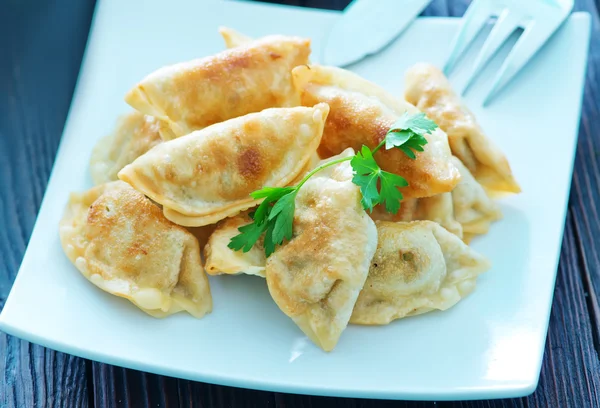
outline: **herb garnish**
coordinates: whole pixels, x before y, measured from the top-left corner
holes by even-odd
[[[323,164],[310,171],[296,186],[280,187],[266,187],[250,194],[253,199],[264,199],[254,212],[249,214],[254,223],[239,227],[240,234],[230,239],[228,247],[234,250],[249,251],[264,233],[264,247],[267,258],[273,253],[276,246],[292,238],[296,195],[305,182],[316,173],[326,168],[349,160],[355,174],[351,182],[360,187],[362,198],[361,203],[364,209],[370,212],[376,204],[383,204],[388,212],[396,214],[400,208],[400,202],[403,197],[399,188],[408,186],[407,180],[398,175],[381,170],[373,155],[384,146],[386,150],[397,148],[404,152],[411,160],[416,158],[415,152],[422,152],[428,141],[423,137],[439,127],[422,113],[411,115],[406,113],[391,126],[382,141],[372,150],[364,145],[354,156],[337,159]]]

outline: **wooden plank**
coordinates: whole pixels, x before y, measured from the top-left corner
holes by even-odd
[[[600,291],[600,257],[598,244],[600,235],[600,123],[600,46],[600,21],[597,1],[586,0],[577,2],[576,9],[592,12],[592,32],[586,86],[584,97],[583,112],[580,130],[577,157],[575,163],[571,200],[571,206],[574,216],[577,249],[582,258],[580,265],[587,296],[588,310],[593,327],[595,350],[600,354],[600,302],[598,298]]]
[[[585,285],[580,272],[580,263],[582,259],[577,248],[579,244],[575,231],[574,212],[570,210],[566,226],[550,322],[550,327],[539,386],[535,393],[527,399],[529,407],[595,407],[600,406],[598,390],[600,390],[600,362],[593,343],[592,325],[587,311]]]
[[[3,262],[0,271],[0,307],[3,306],[23,256],[47,182],[70,103],[86,40],[94,5],[93,1],[72,3],[67,6],[62,0],[44,2],[23,1],[19,2],[4,2],[0,14],[0,129],[0,242],[0,258]],[[43,348],[0,333],[0,407],[64,406],[88,407],[88,400],[85,360]]]

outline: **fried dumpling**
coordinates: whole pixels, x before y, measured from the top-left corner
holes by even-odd
[[[219,27],[219,31],[225,43],[226,48],[232,48],[240,46],[246,45],[254,39],[237,31],[228,27]]]
[[[360,149],[364,145],[374,148],[385,136],[388,130],[399,117],[406,112],[417,113],[417,109],[407,102],[396,99],[376,85],[348,71],[338,68],[315,65],[295,67],[293,71],[294,82],[301,91],[302,105],[311,106],[315,103],[324,102],[329,103],[330,111],[319,150],[320,157],[328,157],[339,153],[346,148]],[[447,138],[444,132],[439,129],[426,136],[428,142],[424,152],[418,153],[416,161],[411,159],[398,149],[385,150],[381,149],[375,156],[378,163],[384,170],[400,175],[408,181],[409,186],[401,189],[405,198],[425,197],[451,191],[458,182],[460,177],[458,171],[449,160],[451,156]]]
[[[292,84],[291,69],[296,66],[307,63],[310,52],[310,40],[296,37],[273,35],[256,40],[244,45],[223,51],[215,55],[162,68],[149,75],[128,92],[125,98],[126,102],[139,111],[164,121],[170,131],[165,127],[161,128],[161,136],[166,140],[175,138],[226,120],[273,107],[290,107],[300,105],[298,92]]]
[[[235,216],[227,218],[221,221],[211,230],[211,234],[205,241],[201,241],[197,235],[198,241],[206,243],[200,247],[204,249],[204,256],[206,260],[205,266],[206,272],[212,275],[229,274],[247,274],[265,277],[264,272],[266,259],[262,238],[253,246],[251,250],[245,253],[241,251],[234,251],[227,246],[232,238],[239,234],[239,228],[252,222],[246,211]],[[311,157],[304,168],[295,179],[288,184],[291,186],[297,185],[305,175],[319,164],[319,157],[315,152]],[[196,227],[195,229],[202,229],[207,227]]]
[[[399,212],[396,214],[388,213],[383,206],[379,205],[375,206],[373,211],[370,215],[373,220],[378,221],[406,222],[420,220],[430,220],[438,223],[449,231],[461,238],[463,237],[462,225],[455,219],[454,212],[452,193],[443,193],[434,196],[416,199],[407,199],[402,202]]]
[[[145,312],[155,317],[163,317],[181,311],[187,311],[198,319],[212,310],[212,301],[208,280],[201,264],[198,242],[191,233],[165,219],[160,209],[143,195],[120,180],[95,187],[83,193],[73,193],[59,227],[59,234],[65,254],[87,279],[104,291],[129,300]]]
[[[490,199],[483,187],[476,181],[469,171],[459,159],[453,156],[451,160],[460,173],[461,179],[457,186],[449,193],[445,193],[430,197],[415,199],[410,199],[403,201],[400,210],[396,215],[386,212],[384,208],[379,205],[375,207],[371,216],[374,221],[403,221],[430,220],[438,223],[449,231],[461,238],[468,244],[473,236],[487,233],[491,223],[501,218],[502,214],[498,205]]]
[[[274,253],[267,259],[265,273],[269,291],[280,309],[295,322],[312,341],[327,352],[334,348],[347,325],[355,302],[367,276],[369,265],[377,244],[377,234],[374,223],[362,209],[360,189],[351,181],[353,173],[349,162],[344,162],[314,174],[299,191],[295,201],[295,212],[292,239],[275,249]]]
[[[512,173],[510,166],[506,157],[494,143],[486,136],[473,115],[464,105],[457,94],[453,91],[449,82],[440,70],[430,64],[416,64],[406,74],[406,87],[405,96],[407,101],[414,104],[439,125],[447,134],[452,153],[460,159],[473,175],[477,181],[492,193],[517,193],[521,190]]]
[[[429,221],[418,221],[407,223],[396,223],[377,221],[378,247],[371,263],[368,277],[354,308],[350,322],[355,324],[378,325],[387,324],[394,320],[435,310],[446,310],[454,305],[474,290],[477,277],[491,267],[487,259],[470,248],[457,237],[436,223]]]
[[[437,223],[444,228],[458,237],[463,238],[463,229],[461,224],[456,220],[453,199],[454,189],[453,192],[439,194],[435,196],[423,198],[419,198],[414,220],[429,220]]]
[[[95,185],[118,180],[117,173],[125,166],[161,142],[159,131],[160,126],[158,121],[154,118],[134,111],[119,118],[112,133],[99,140],[93,149],[90,160],[90,171]]]
[[[206,261],[205,268],[207,272],[212,275],[229,274],[247,274],[265,277],[265,266],[266,260],[262,236],[248,252],[238,251],[234,251],[227,246],[232,238],[239,234],[239,228],[252,222],[246,211],[235,216],[226,219],[219,222],[215,230],[210,237],[207,244],[204,248],[204,254]],[[306,173],[320,165],[339,158],[354,156],[354,151],[351,149],[347,149],[339,155],[323,160],[319,161],[316,153],[302,172],[294,182],[289,185],[297,185],[300,180]]]
[[[220,220],[256,205],[258,201],[251,198],[250,193],[266,186],[279,187],[284,186],[297,177],[314,154],[321,138],[324,125],[329,109],[326,104],[319,104],[313,107],[274,108],[219,123],[177,139],[162,143],[121,170],[118,177],[163,206],[165,216],[175,223],[186,226],[201,226],[215,223]]]
[[[320,162],[320,158],[316,151],[310,156],[310,157],[303,169],[299,173],[296,178],[289,183],[289,186],[293,186],[298,184],[304,177],[308,173],[316,167]]]
[[[248,252],[231,250],[228,246],[231,239],[239,234],[238,228],[253,222],[247,213],[242,213],[233,217],[220,221],[215,230],[211,235],[204,249],[204,254],[206,261],[205,266],[206,272],[212,275],[229,274],[245,274],[265,277],[265,266],[266,260],[262,237]]]
[[[395,214],[386,211],[385,206],[380,204],[374,206],[373,211],[369,214],[374,221],[389,221],[398,222],[402,221],[406,222],[415,220],[416,215],[419,201],[419,199],[412,198],[414,199],[406,199],[402,201],[399,211]]]
[[[473,235],[479,235],[487,233],[492,222],[502,218],[502,214],[498,205],[490,199],[483,187],[478,183],[470,172],[458,158],[453,157],[453,161],[455,165],[459,170],[461,174],[461,181],[455,188],[452,193],[452,197],[454,213],[454,218],[462,225],[463,233],[463,240],[468,243]]]

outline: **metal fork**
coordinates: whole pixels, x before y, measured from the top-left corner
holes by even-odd
[[[573,8],[574,0],[474,0],[464,15],[459,31],[452,43],[450,55],[443,70],[447,75],[452,69],[459,58],[492,16],[498,18],[474,63],[462,93],[466,91],[475,77],[516,29],[523,27],[524,31],[507,57],[494,80],[491,88],[484,100],[483,105],[487,105],[495,94],[509,82],[545,43],[566,19]]]

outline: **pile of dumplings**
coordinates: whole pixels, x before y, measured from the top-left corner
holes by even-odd
[[[58,230],[65,253],[82,275],[103,291],[127,299],[154,318],[184,311],[199,319],[211,311],[213,304],[207,275],[248,274],[263,278],[275,303],[317,345],[328,352],[334,348],[348,324],[383,325],[400,318],[450,308],[474,290],[477,277],[491,267],[488,259],[467,246],[473,237],[487,233],[491,224],[503,216],[493,197],[521,191],[503,154],[487,137],[437,68],[422,63],[407,71],[405,96],[393,95],[348,70],[309,63],[310,39],[274,35],[255,40],[227,28],[220,28],[227,49],[215,55],[161,68],[144,78],[127,93],[124,100],[135,110],[118,119],[113,132],[99,141],[91,154],[90,171],[96,186],[83,193],[72,193]],[[249,212],[260,203],[249,194],[266,186],[279,187],[297,184],[308,171],[327,161],[352,155],[364,145],[374,148],[401,114],[424,112],[440,127],[427,136],[428,143],[413,161],[398,149],[381,150],[374,156],[383,169],[403,176],[408,182],[399,214],[394,215],[377,206],[371,214],[362,209],[360,188],[352,182],[353,171],[348,161],[331,166],[311,177],[296,195],[292,237],[266,259],[262,239],[247,252],[230,250],[228,244],[239,228],[252,222]]]

